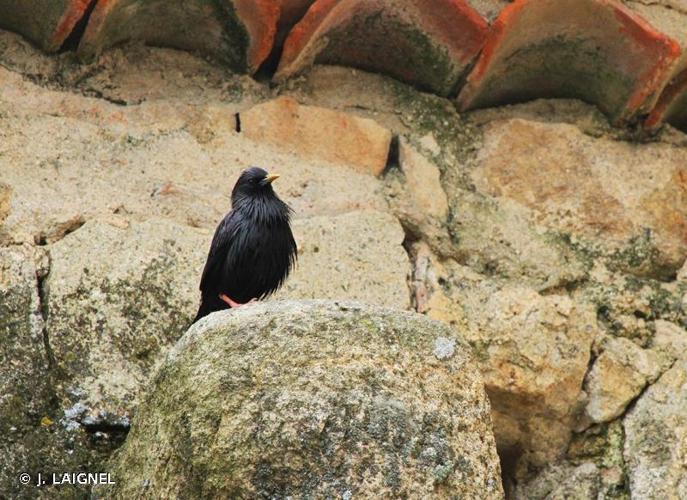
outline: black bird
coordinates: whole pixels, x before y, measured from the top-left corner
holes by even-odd
[[[215,232],[200,282],[201,302],[195,321],[215,311],[238,307],[248,302],[267,297],[281,286],[294,266],[297,258],[297,247],[290,228],[291,208],[274,193],[272,182],[279,177],[256,166],[243,171],[232,191],[231,199],[232,209],[221,222]]]

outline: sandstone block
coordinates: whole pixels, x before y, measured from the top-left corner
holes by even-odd
[[[404,140],[401,140],[399,150],[400,167],[405,176],[406,185],[418,213],[427,215],[440,221],[445,220],[448,213],[448,201],[441,182],[441,176],[439,168]]]
[[[651,351],[642,349],[631,341],[624,338],[609,338],[602,347],[603,351],[594,363],[587,377],[586,389],[589,399],[586,409],[587,414],[593,423],[599,423],[611,421],[622,414],[627,406],[644,388],[648,384],[656,380],[661,372],[661,361],[657,354]]]
[[[332,217],[318,217],[296,220],[293,225],[293,232],[299,247],[299,259],[296,269],[275,297],[280,298],[303,299],[342,299],[355,300],[387,307],[406,309],[410,306],[407,279],[410,274],[410,262],[403,247],[404,233],[398,221],[389,214],[371,211],[359,211]]]
[[[669,278],[682,264],[687,256],[687,154],[684,149],[661,143],[640,145],[603,138],[591,138],[571,124],[550,124],[518,119],[491,122],[485,129],[485,140],[478,157],[478,167],[470,173],[478,190],[505,202],[514,202],[531,210],[533,222],[571,236],[601,252],[610,267],[652,277]]]
[[[301,105],[290,97],[281,97],[277,99],[254,107],[240,115],[242,132],[250,139],[271,144],[305,158],[321,160],[346,166],[355,170],[373,175],[381,175],[386,165],[392,133],[372,120],[320,107]]]
[[[146,222],[132,224],[127,228],[97,220],[88,222],[82,227],[51,246],[51,270],[47,282],[49,315],[47,325],[57,368],[63,380],[64,391],[81,394],[80,401],[93,410],[125,414],[135,406],[140,388],[167,349],[188,327],[197,307],[199,296],[197,287],[210,236],[206,231],[196,230],[160,219],[152,219]]]

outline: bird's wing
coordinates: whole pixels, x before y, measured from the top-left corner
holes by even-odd
[[[219,224],[213,237],[205,266],[202,275],[199,288],[203,291],[209,288],[212,277],[216,277],[226,263],[227,256],[234,253],[229,251],[235,238],[239,224],[234,211],[230,211]]]

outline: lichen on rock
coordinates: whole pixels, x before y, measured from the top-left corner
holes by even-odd
[[[92,408],[124,414],[132,409],[140,386],[155,366],[159,357],[188,327],[197,306],[198,295],[195,283],[187,277],[199,275],[205,254],[205,243],[210,235],[204,231],[185,227],[160,219],[153,219],[122,228],[102,220],[89,221],[80,229],[51,246],[52,267],[46,282],[47,290],[48,324],[57,372],[65,389],[62,397],[66,403],[70,401],[67,390],[80,392],[82,401]]]
[[[174,348],[153,381],[135,419],[130,437],[110,463],[118,484],[103,493],[110,498],[140,498],[154,496],[254,497],[259,496],[373,496],[501,498],[499,466],[490,425],[489,407],[480,376],[462,338],[446,326],[414,314],[346,302],[306,301],[269,303],[211,315],[192,327]],[[436,339],[454,344],[452,356],[435,357]]]

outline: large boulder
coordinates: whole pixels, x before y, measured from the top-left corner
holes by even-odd
[[[308,301],[263,304],[212,314],[196,324],[181,339],[159,371],[139,409],[129,438],[110,464],[117,484],[104,494],[109,498],[200,497],[423,497],[502,498],[499,467],[491,426],[490,408],[479,373],[456,331],[419,315],[348,303]]]

